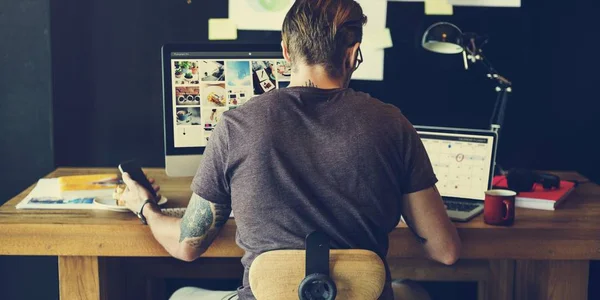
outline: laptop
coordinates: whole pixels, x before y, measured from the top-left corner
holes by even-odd
[[[483,212],[485,192],[491,188],[494,174],[497,144],[497,133],[492,131],[457,128],[451,128],[420,126],[415,126],[428,155],[438,180],[436,186],[442,197],[451,220],[459,222],[466,222]]]

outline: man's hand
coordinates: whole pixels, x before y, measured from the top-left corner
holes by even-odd
[[[140,208],[144,204],[145,200],[151,199],[156,202],[160,199],[154,199],[150,192],[148,191],[139,184],[132,179],[128,173],[124,173],[122,177],[127,187],[121,196],[120,199],[125,202],[126,207],[130,210],[135,213],[139,212]],[[154,191],[158,192],[161,188],[157,185],[154,185],[155,179],[149,178],[150,183],[153,184]]]

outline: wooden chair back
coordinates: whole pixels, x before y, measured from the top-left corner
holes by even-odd
[[[365,250],[331,250],[329,259],[330,275],[337,288],[337,299],[375,300],[379,298],[384,288],[386,275],[385,267],[379,256],[373,252]],[[302,250],[278,250],[264,253],[260,255],[253,261],[249,273],[250,286],[257,300],[272,300],[299,299],[298,289],[300,284],[305,277],[305,262],[306,252]]]

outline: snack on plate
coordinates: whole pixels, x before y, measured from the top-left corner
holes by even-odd
[[[218,93],[212,92],[208,95],[208,97],[207,98],[209,102],[212,102],[220,106],[224,106],[225,104],[224,97],[217,94]]]
[[[124,192],[125,191],[127,186],[125,184],[121,184],[116,186],[114,191],[113,194],[113,198],[116,202],[118,206],[125,206],[125,204],[126,204],[124,200],[121,200],[121,197]]]

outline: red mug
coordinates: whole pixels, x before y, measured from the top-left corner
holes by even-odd
[[[513,225],[515,217],[515,198],[517,194],[514,191],[497,189],[498,190],[490,190],[485,192],[484,213],[484,223],[491,225],[495,225],[508,226]]]

